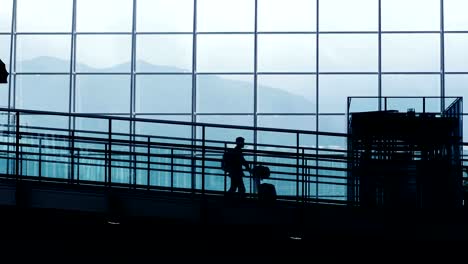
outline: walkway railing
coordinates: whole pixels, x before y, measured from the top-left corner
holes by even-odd
[[[221,169],[221,157],[227,147],[233,147],[234,138],[242,135],[246,140],[245,154],[248,161],[268,166],[271,171],[271,178],[264,181],[275,185],[280,199],[293,201],[348,204],[346,195],[348,158],[346,147],[347,134],[239,126],[171,121],[83,114],[74,114],[38,111],[5,109],[0,108],[0,173],[3,177],[18,178],[26,178],[31,180],[63,182],[69,184],[98,185],[112,187],[192,193],[208,195],[223,195],[229,187],[230,179]],[[245,182],[248,193],[255,197],[254,179],[246,172]],[[257,137],[257,144],[251,144],[255,133]],[[318,140],[328,143],[322,146],[317,145]],[[468,164],[467,159],[463,159],[464,164]]]
[[[346,203],[346,134],[328,133],[280,129],[170,121],[83,114],[74,114],[40,111],[0,109],[0,130],[2,134],[0,142],[0,173],[6,177],[19,177],[42,181],[58,181],[73,184],[87,184],[175,192],[185,192],[215,195],[223,195],[229,187],[230,180],[220,167],[222,155],[227,147],[233,147],[234,137],[241,136],[246,137],[245,157],[253,164],[267,165],[271,171],[271,178],[264,181],[275,184],[280,199],[308,202]],[[254,179],[246,172],[245,182],[248,193],[255,197]],[[330,147],[322,146],[318,147],[316,143],[319,139],[330,143]],[[254,134],[258,135],[258,144],[252,144]]]

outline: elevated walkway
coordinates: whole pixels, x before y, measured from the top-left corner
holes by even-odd
[[[433,212],[419,211],[414,213],[391,211],[367,210],[360,208],[358,203],[347,201],[347,165],[346,134],[262,128],[157,120],[22,110],[0,109],[0,205],[4,210],[12,213],[12,224],[23,215],[68,215],[91,222],[96,226],[117,224],[125,229],[154,228],[154,224],[180,223],[192,225],[209,225],[215,238],[219,229],[228,232],[231,226],[243,227],[247,230],[272,230],[283,238],[297,237],[311,240],[319,238],[374,236],[403,225],[415,227],[424,223],[441,223]],[[225,194],[229,184],[229,178],[220,168],[220,158],[235,137],[240,135],[247,139],[245,154],[251,163],[269,166],[273,175],[266,182],[276,185],[278,200],[271,203],[263,203],[258,200],[251,175],[246,175],[245,181],[249,196],[244,199],[226,198]],[[444,212],[448,218],[442,221],[453,228],[459,224],[464,226],[465,212]],[[411,215],[413,220],[398,222],[384,220],[406,218]],[[321,140],[330,145],[318,145]],[[178,228],[168,224],[173,232]],[[142,223],[154,223],[136,227]],[[396,226],[389,229],[384,226]],[[189,136],[182,136],[187,131]]]

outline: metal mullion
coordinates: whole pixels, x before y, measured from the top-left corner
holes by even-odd
[[[256,114],[259,116],[314,116],[318,114],[312,112],[310,113],[283,113],[285,112],[279,113],[263,113],[261,112]]]
[[[458,31],[449,31],[451,30],[447,31],[445,30],[443,31],[446,35],[447,33],[450,34],[456,33],[461,34],[468,34],[468,31],[456,30]]]
[[[316,33],[317,31],[316,38],[316,88],[316,110],[315,108],[316,114],[316,132],[320,131],[319,130],[319,102],[320,104],[319,95],[319,78],[320,76],[319,71],[320,67],[319,62],[319,37],[320,33],[319,22],[319,1],[321,0],[317,0],[316,3]],[[317,148],[315,152],[317,158],[318,156],[319,136],[318,132],[315,137],[316,137],[316,144]],[[316,185],[315,191],[316,193],[316,197],[318,200],[318,194],[319,192],[318,187],[319,187],[318,182]],[[315,163],[315,165],[318,166],[318,161],[316,158]],[[314,174],[318,175],[318,170],[316,169]],[[318,177],[316,177],[316,181],[317,183],[318,181]]]
[[[440,72],[381,72],[382,75],[440,75]]]
[[[351,35],[360,34],[376,34],[379,32],[377,31],[321,31],[318,33],[323,34],[331,35],[335,34],[339,35],[348,34],[353,34]]]
[[[68,32],[18,32],[15,34],[20,35],[69,35],[72,33]]]
[[[223,32],[217,31],[215,32],[196,32],[196,35],[252,35],[256,33],[254,32]]]
[[[13,76],[13,83],[14,83],[12,91],[12,103],[10,100],[10,107],[16,108],[16,69],[17,71],[16,64],[16,50],[17,34],[16,30],[17,30],[16,26],[17,6],[17,0],[14,0],[13,3],[12,23],[12,27],[11,46],[13,47],[12,52],[12,54],[10,54],[10,72]],[[10,87],[11,85],[11,76],[10,78]]]
[[[197,75],[197,19],[197,0],[193,0],[193,21],[192,44],[192,111],[191,116],[192,124],[196,122],[196,99],[197,87],[196,83]],[[194,190],[196,186],[196,160],[193,158],[195,155],[192,148],[191,157],[192,157],[191,162],[191,189]],[[191,133],[192,141],[192,146],[196,145],[196,126],[192,125]]]
[[[198,72],[197,75],[252,75],[255,73],[249,72]]]
[[[70,71],[62,72],[19,72],[14,75],[70,75]]]
[[[197,113],[197,116],[225,116],[223,115],[230,116],[254,116],[254,114],[252,113]]]
[[[131,75],[131,72],[75,72],[75,75]]]
[[[74,98],[73,94],[75,81],[74,82],[75,62],[76,39],[74,34],[76,31],[76,26],[75,22],[76,18],[76,1],[78,0],[73,0],[72,5],[72,15],[71,32],[70,36],[71,40],[70,47],[71,47],[70,52],[70,57],[69,80],[69,103],[68,112],[71,113],[74,111],[73,102],[73,98]],[[70,163],[71,163],[70,168],[70,177],[72,181],[75,175],[74,152],[75,145],[74,142],[75,133],[74,135],[74,127],[75,129],[74,122],[75,118],[69,115],[68,120],[69,135],[72,137],[72,142],[68,141],[70,146],[71,144]],[[79,164],[76,165],[79,167]]]
[[[8,93],[8,100],[7,105],[8,103],[8,108],[12,107],[11,103],[12,97],[11,99],[12,93],[12,88],[13,90],[12,84],[12,80],[14,76],[12,73],[13,73],[13,65],[16,64],[14,60],[13,53],[14,55],[16,44],[16,38],[14,37],[16,30],[16,0],[12,1],[12,11],[11,26],[11,30],[9,34],[10,36],[10,57],[9,70],[10,76],[9,74]]]
[[[440,86],[441,106],[441,110],[439,111],[443,112],[445,108],[445,45],[444,24],[444,0],[440,0],[440,53]]]
[[[137,12],[137,0],[133,0],[132,13],[132,43],[130,71],[131,71],[130,82],[130,106],[129,113],[131,118],[133,117],[136,110],[136,78],[135,74],[136,66],[136,27],[137,22],[136,18]],[[129,181],[134,181],[133,184],[136,184],[137,167],[135,152],[135,147],[133,143],[130,147],[130,152],[133,153],[130,158],[133,163],[132,169],[133,177],[129,177]],[[130,135],[130,141],[133,142],[135,139],[135,121],[130,121],[129,131]]]
[[[316,31],[257,31],[256,33],[261,35],[264,34],[273,34],[277,35],[277,34],[281,35],[282,34],[286,34],[290,35],[295,34],[293,35],[302,34],[306,35],[308,34],[313,35],[317,33]]]
[[[161,31],[157,32],[135,32],[136,35],[193,35],[193,32],[164,32]]]
[[[386,34],[440,34],[440,31],[381,31],[381,33]]]
[[[380,73],[378,72],[320,72],[320,75],[377,75]]]
[[[253,164],[257,164],[257,155],[254,154],[257,152],[258,134],[256,129],[258,126],[258,107],[257,103],[258,99],[258,59],[258,0],[255,0],[254,3],[254,48],[254,80],[253,103],[253,125],[254,129],[253,134],[253,149],[254,153],[253,160]],[[250,182],[250,191],[252,194],[253,179],[252,177],[249,178]],[[256,188],[253,192],[259,192]],[[259,186],[254,186],[257,187]]]
[[[133,33],[131,32],[76,32],[77,35],[130,35]]]
[[[137,75],[192,75],[192,73],[186,72],[138,72],[136,71],[132,74]]]
[[[382,92],[382,23],[381,0],[378,0],[378,94],[378,110],[380,111],[382,108],[381,102]]]
[[[177,115],[186,116],[191,115],[191,113],[150,113],[146,112],[144,113],[134,113],[135,116],[144,115],[175,115],[173,116]]]
[[[316,74],[315,70],[314,72],[257,72],[258,75],[314,75]]]

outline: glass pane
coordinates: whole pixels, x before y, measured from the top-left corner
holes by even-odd
[[[316,0],[258,0],[258,31],[316,31]]]
[[[63,112],[68,112],[69,108],[69,88],[70,86],[69,75],[18,75],[16,78],[16,107],[22,109],[26,109]]]
[[[468,61],[468,54],[466,51],[468,44],[468,34],[445,34],[445,70],[454,72],[459,71],[468,71],[468,66],[466,62]]]
[[[0,35],[0,58],[6,65],[7,70],[9,70],[10,62],[10,48],[11,40],[10,35]]]
[[[5,64],[7,71],[10,71],[10,44],[11,42],[10,35],[0,35],[0,58]],[[0,84],[0,107],[4,107],[7,108],[8,106],[8,100],[9,84],[2,84],[4,83]],[[7,80],[9,82],[13,79],[11,74]]]
[[[316,113],[316,79],[315,75],[258,75],[258,112],[263,113]]]
[[[347,133],[347,129],[346,116],[344,115],[319,115],[319,131],[322,132]],[[346,137],[336,136],[319,136],[318,139],[319,140],[318,144],[320,148],[335,149],[342,149],[340,150],[346,149],[346,141],[347,143]]]
[[[4,83],[0,84],[0,107],[4,108],[8,108],[8,100],[9,86],[8,82],[7,84],[2,84]]]
[[[319,118],[319,131],[322,132],[345,133],[347,133],[347,128],[346,119],[345,115],[320,115]]]
[[[192,47],[193,43],[191,35],[141,35],[137,37],[137,52],[136,50],[137,62],[136,69],[140,72],[191,72],[192,68]]]
[[[80,32],[130,32],[132,29],[133,0],[102,0],[98,1],[92,0],[77,0],[77,7],[76,29]]]
[[[325,1],[320,1],[319,5],[320,21],[319,23],[321,31],[378,31],[378,0],[327,0]]]
[[[193,0],[173,0],[169,1],[165,0],[137,0],[137,31],[142,32],[189,32],[193,31]]]
[[[290,115],[270,115],[266,116],[260,115],[258,118],[258,126],[261,127],[275,128],[284,129],[298,130],[315,131],[316,129],[316,115],[302,115],[298,116]]]
[[[91,113],[129,113],[130,109],[130,77],[126,75],[77,75],[76,80],[76,112]]]
[[[424,96],[440,96],[440,75],[382,75],[382,96],[417,96],[415,97]],[[422,98],[414,99],[389,99],[387,106],[387,110],[396,110],[406,112],[408,108],[414,108],[416,112],[423,112]],[[426,104],[426,111],[433,112],[440,112],[440,100],[429,100]]]
[[[237,31],[237,32],[244,31],[254,31],[255,9],[255,0],[197,0],[197,31],[201,32],[214,31],[222,32]]]
[[[192,95],[192,75],[138,75],[136,81],[136,113],[191,113]]]
[[[75,120],[76,129],[81,130],[99,132],[104,132],[107,134],[101,134],[101,136],[97,136],[97,134],[81,133],[78,135],[97,137],[108,137],[109,126],[109,122],[107,118],[101,118],[103,117],[96,118],[76,117]],[[129,121],[121,120],[117,120],[113,119],[112,122],[112,132],[115,133],[128,134],[130,131],[130,125]],[[123,135],[114,135],[114,137],[121,139],[128,139],[127,135],[121,136]],[[109,115],[111,116],[128,118],[130,115]]]
[[[266,165],[270,168],[272,176],[266,182],[274,184],[277,188],[277,192],[281,194],[296,195],[296,185],[294,181],[297,176],[297,170],[296,168],[297,160],[294,154],[291,156],[283,154],[279,156],[272,153],[263,153],[257,156],[257,160],[261,163],[274,163],[274,165],[270,164]],[[305,135],[299,136],[299,143],[297,140],[297,133],[266,131],[258,131],[258,150],[289,152],[290,153],[296,153],[298,143],[302,146],[311,146],[315,145],[315,136],[311,135]],[[258,116],[258,123],[259,127],[263,127],[282,128],[286,129],[315,131],[316,127],[316,116],[292,116]]]
[[[403,31],[408,30],[425,31],[429,30],[436,31],[440,31],[440,0],[382,0],[382,30],[387,31]]]
[[[254,101],[253,97],[254,93],[254,83],[253,76],[249,75],[197,75],[197,112],[204,113],[253,113],[253,107]]]
[[[19,0],[17,3],[17,30],[20,32],[71,32],[72,28],[72,22],[73,0]]]
[[[183,125],[176,125],[172,124],[158,123],[157,120],[179,121],[184,122],[191,122],[191,115],[136,115],[137,118],[147,119],[151,122],[145,122],[139,121],[135,122],[136,134],[140,135],[153,136],[178,137],[187,139],[191,139],[191,126]],[[160,139],[154,138],[151,142],[160,142]],[[185,144],[188,142],[184,142]]]
[[[347,109],[347,101],[349,96],[378,96],[378,75],[320,75],[319,84],[319,113],[346,113]],[[376,111],[374,103],[369,105],[359,105],[359,107],[353,107],[353,111]]]
[[[251,35],[199,35],[197,39],[197,72],[253,72],[254,56],[254,37]]]
[[[304,72],[312,72],[316,70],[316,34],[281,34],[267,35],[263,34],[258,36],[258,71],[267,72],[293,71]]]
[[[7,71],[10,71],[10,35],[0,35],[0,58],[5,64]],[[6,84],[0,84],[0,107],[8,107],[8,97],[9,85],[8,83]],[[9,82],[13,79],[11,74],[7,80]]]
[[[12,28],[11,29],[12,16],[13,4],[13,0],[0,0],[0,6],[3,8],[0,8],[0,32],[11,32]]]
[[[99,36],[93,35],[77,35],[76,54],[76,58],[77,62],[76,67],[77,71],[82,72],[91,72],[95,71],[104,72],[130,72],[131,50],[131,36],[123,35],[103,35]],[[95,55],[99,53],[99,57]]]
[[[235,142],[235,138],[241,136],[245,138],[246,149],[252,148],[247,145],[253,143],[253,134],[252,130],[247,130],[227,128],[222,128],[206,127],[205,134],[206,139],[213,140],[225,141],[230,142]],[[223,116],[221,115],[209,115],[203,116],[197,116],[197,122],[199,123],[218,124],[240,126],[244,126],[253,127],[253,116],[247,115],[240,116],[232,115]],[[202,139],[202,132],[201,127],[197,127],[197,138]]]
[[[383,71],[397,72],[412,71],[431,71],[436,72],[440,71],[440,34],[416,34],[412,35],[408,34],[384,34],[382,37],[382,67]]]
[[[320,67],[320,71],[327,72],[338,72],[342,71],[355,72],[378,72],[378,35],[339,34],[339,35],[326,34],[319,37],[320,45],[320,54],[319,59]]]
[[[468,112],[468,91],[467,87],[468,81],[468,75],[454,75],[446,74],[445,77],[445,95],[448,96],[462,96],[463,98],[463,107],[464,113]]]
[[[382,95],[385,96],[440,96],[440,75],[382,75]]]
[[[468,10],[468,2],[465,0],[444,0],[444,30],[468,30],[468,17],[466,14],[466,10]]]
[[[66,35],[17,35],[17,49],[16,53],[17,58],[16,63],[16,68],[18,72],[70,72],[70,61],[71,37]]]

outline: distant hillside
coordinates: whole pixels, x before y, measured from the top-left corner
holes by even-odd
[[[129,113],[130,84],[128,76],[116,75],[104,78],[99,75],[81,75],[77,81],[77,97],[81,98],[76,101],[78,111],[101,113]],[[232,112],[253,113],[253,84],[249,82],[224,78],[214,75],[205,75],[198,80],[197,112],[214,112],[227,113]],[[145,87],[144,95],[137,91],[137,102],[143,102],[136,108],[140,110],[151,109],[155,112],[171,112],[182,113],[191,112],[191,95],[190,90],[191,76],[170,75],[171,78],[158,78],[158,82],[154,83],[148,75],[142,75],[141,79],[137,77],[137,87]],[[68,111],[68,94],[69,80],[58,75],[42,76],[28,75],[29,77],[21,79],[17,84],[21,87],[18,92],[18,107],[32,109],[43,109],[55,111]],[[258,104],[261,112],[300,112],[306,109],[315,110],[314,102],[284,90],[268,86],[258,86],[261,97]],[[69,62],[51,57],[40,57],[20,63],[22,71],[65,71],[69,71]],[[140,133],[146,133],[163,135],[184,136],[190,135],[189,130],[179,129],[174,130],[174,126],[166,126],[162,125],[141,130]],[[95,69],[86,65],[77,65],[77,69],[88,72],[129,72],[130,66],[127,62],[107,69]],[[180,69],[154,65],[144,62],[138,62],[141,70],[147,72],[181,72]],[[279,144],[289,144],[294,141],[293,137],[281,138],[274,134],[262,136],[261,142]],[[106,130],[106,124],[83,124],[84,128],[101,129]],[[225,134],[212,136],[218,138],[235,138],[234,130]],[[333,139],[321,145],[341,145],[341,142],[337,142]],[[344,127],[344,124],[328,124],[328,127],[333,126]],[[277,127],[288,129],[287,123]],[[62,122],[52,125],[63,127]],[[120,127],[121,131],[128,131],[126,127]],[[312,127],[308,125],[303,127]]]
[[[219,112],[223,113],[236,112],[253,112],[253,87],[252,83],[223,78],[218,76],[206,75],[199,79],[198,102],[198,112]],[[87,99],[86,105],[82,108],[92,112],[109,113],[121,112],[122,107],[118,107],[114,104],[121,102],[123,98],[129,98],[131,92],[126,89],[128,83],[122,84],[122,79],[127,80],[122,76],[117,75],[112,78],[98,78],[80,77],[79,87],[86,87],[86,91],[93,91],[92,95],[86,94],[82,91],[77,91],[83,97]],[[187,98],[187,79],[182,78],[159,78],[157,83],[152,83],[150,78],[145,78],[149,75],[145,75],[137,80],[137,87],[153,86],[155,90],[145,89],[144,96],[152,98],[157,106],[150,106],[156,112],[191,112],[191,107],[186,104],[191,102]],[[274,87],[264,86],[259,86],[258,90],[262,92],[259,101],[259,111],[264,112],[304,112],[304,109],[315,110],[315,103],[305,98]],[[35,102],[28,102],[30,98],[37,102],[46,102],[52,98],[53,94],[63,94],[68,87],[61,85],[60,81],[48,82],[41,82],[34,78],[26,78],[22,83],[22,87],[36,87],[32,89],[27,89],[30,94],[23,99],[22,106],[35,106]],[[20,70],[26,72],[69,71],[69,62],[51,57],[39,57],[34,59],[21,62]],[[77,69],[86,72],[129,72],[130,68],[129,62],[105,69],[97,69],[81,64],[77,65]],[[140,61],[138,65],[140,70],[146,72],[183,72],[181,69],[155,65]],[[162,95],[169,100],[160,100]]]

